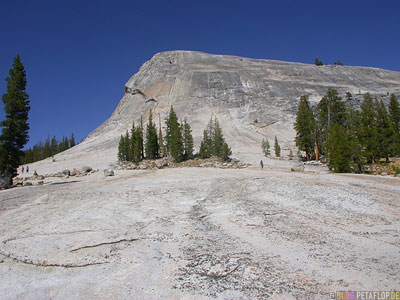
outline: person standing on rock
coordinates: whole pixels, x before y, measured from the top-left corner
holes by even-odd
[[[260,162],[260,166],[262,170],[264,165],[262,159]]]
[[[29,166],[27,166],[26,169],[26,173],[29,173]]]
[[[24,167],[22,165],[22,174],[24,174]]]

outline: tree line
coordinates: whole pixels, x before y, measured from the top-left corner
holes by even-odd
[[[359,111],[351,105],[352,93],[347,92],[345,102],[335,89],[330,88],[315,107],[311,107],[308,96],[301,96],[294,127],[296,131],[295,143],[299,150],[304,151],[307,160],[319,160],[321,155],[325,157],[329,168],[337,172],[363,172],[365,164],[375,162],[383,158],[388,162],[390,158],[400,154],[400,108],[398,100],[394,94],[390,94],[390,101],[388,109],[381,99],[373,98],[369,93],[365,94]]]
[[[174,161],[179,162],[194,158],[194,142],[191,127],[186,118],[180,122],[172,106],[171,107],[167,118],[165,121],[165,136],[163,136],[162,129],[160,121],[158,134],[153,119],[152,110],[150,110],[148,123],[144,130],[142,119],[136,127],[133,122],[131,131],[127,131],[125,135],[121,135],[118,150],[118,161],[127,161],[138,162],[144,159],[155,159],[168,156],[172,157]],[[201,158],[208,158],[212,156],[218,157],[224,160],[228,160],[232,152],[230,148],[225,141],[220,125],[216,118],[211,118],[209,123],[203,134],[203,139],[201,143],[198,155]]]
[[[26,164],[41,160],[55,155],[68,149],[76,145],[74,134],[72,134],[69,138],[65,136],[59,141],[54,135],[51,140],[49,135],[45,141],[41,141],[34,145],[34,146],[23,151],[25,153],[21,159],[21,164]]]

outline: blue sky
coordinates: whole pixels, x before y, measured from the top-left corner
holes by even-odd
[[[30,123],[30,141],[27,146],[45,139],[47,135],[60,137],[74,133],[78,140],[82,139],[109,117],[123,95],[124,85],[132,75],[136,73],[142,64],[158,52],[170,50],[194,50],[217,54],[227,54],[253,58],[273,59],[314,64],[315,56],[329,64],[339,59],[346,65],[370,66],[400,71],[399,51],[400,47],[400,1],[289,1],[283,0],[267,1],[214,1],[167,1],[85,1],[23,1],[3,1],[0,5],[0,95],[6,93],[6,79],[14,57],[19,52],[26,70],[28,83],[27,90],[31,100]],[[1,101],[0,120],[5,119]]]

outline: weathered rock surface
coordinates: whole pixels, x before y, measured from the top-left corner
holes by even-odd
[[[230,56],[214,55],[190,51],[172,51],[157,54],[142,66],[139,71],[125,84],[125,93],[111,117],[92,133],[80,144],[55,157],[54,169],[61,170],[65,168],[81,167],[74,160],[93,156],[97,161],[91,167],[104,169],[116,160],[120,134],[131,128],[132,121],[139,122],[141,115],[146,124],[149,110],[153,110],[154,121],[158,127],[160,117],[163,124],[171,104],[180,118],[186,117],[191,125],[197,150],[202,137],[202,132],[212,115],[219,119],[227,141],[232,148],[234,154],[238,156],[245,153],[260,153],[260,141],[267,136],[271,143],[276,134],[283,150],[282,155],[287,156],[291,150],[295,154],[293,122],[300,96],[306,94],[310,96],[310,100],[316,104],[330,87],[336,88],[343,97],[346,91],[354,95],[354,106],[360,105],[364,93],[369,92],[387,102],[389,98],[388,93],[394,93],[400,96],[400,73],[374,68],[343,66],[323,66],[268,60],[259,60]]]
[[[112,177],[105,178],[100,171],[88,176],[69,178],[52,178],[53,182],[31,188],[19,188],[0,191],[0,261],[0,298],[9,300],[30,299],[116,299],[248,300],[281,299],[329,299],[329,293],[341,290],[397,290],[399,281],[400,255],[399,249],[400,237],[400,179],[391,177],[356,175],[296,173],[288,170],[281,172],[249,168],[241,170],[212,168],[180,168],[176,169],[120,170]],[[263,158],[266,164],[289,162]]]

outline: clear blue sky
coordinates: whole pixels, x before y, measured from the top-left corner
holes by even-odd
[[[181,0],[177,1],[100,1],[73,0],[63,1],[13,1],[1,1],[0,8],[0,95],[6,92],[6,79],[14,57],[19,52],[26,70],[28,83],[27,88],[31,103],[30,120],[30,140],[28,146],[45,139],[48,134],[58,136],[75,134],[78,140],[82,139],[109,117],[123,95],[124,85],[140,66],[157,52],[171,50],[194,50],[217,54],[227,54],[253,58],[274,59],[297,62],[314,63],[315,56],[329,64],[339,59],[346,65],[370,66],[400,71],[400,1],[352,1],[287,1],[283,0],[245,1],[204,0],[200,1]],[[5,118],[1,102],[0,120]]]

